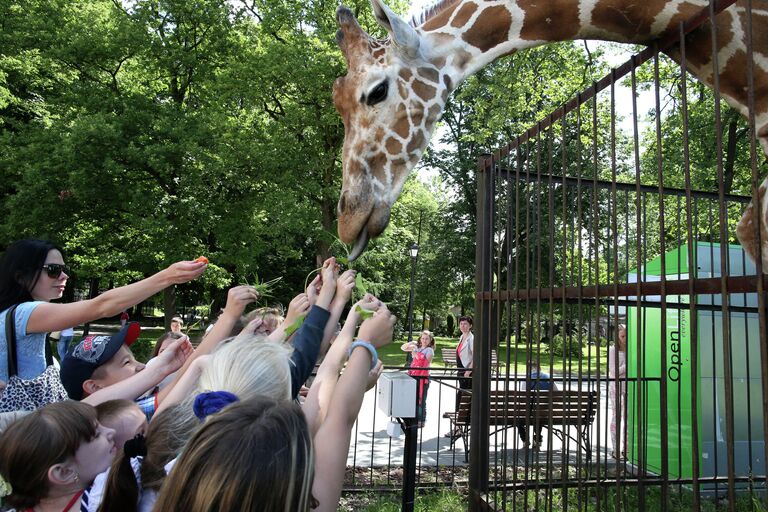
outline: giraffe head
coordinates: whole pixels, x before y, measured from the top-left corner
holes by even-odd
[[[336,14],[339,27],[336,38],[347,63],[347,74],[337,79],[333,89],[334,103],[343,120],[345,131],[342,160],[343,168],[343,185],[338,205],[339,237],[346,243],[355,243],[351,258],[355,258],[363,252],[369,240],[381,234],[388,224],[392,205],[397,198],[409,173],[420,159],[445,104],[451,81],[442,71],[440,59],[429,60],[423,39],[418,30],[401,19],[379,0],[371,0],[376,20],[390,33],[387,40],[374,40],[360,27],[352,12],[344,6],[339,7]]]

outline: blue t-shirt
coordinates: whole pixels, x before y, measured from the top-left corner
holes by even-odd
[[[20,303],[15,311],[16,349],[18,376],[23,379],[32,379],[40,375],[46,368],[45,347],[46,333],[34,333],[28,334],[26,330],[29,318],[34,309],[43,302],[39,301]],[[0,380],[8,382],[6,323],[8,310],[4,310],[0,315]]]
[[[528,378],[528,389],[533,390],[552,390],[552,384],[550,376],[545,372],[532,372]]]

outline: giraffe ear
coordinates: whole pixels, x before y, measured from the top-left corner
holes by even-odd
[[[414,28],[399,17],[386,5],[380,0],[371,0],[373,11],[378,23],[387,30],[396,46],[409,58],[415,58],[418,54],[420,43],[420,39]]]

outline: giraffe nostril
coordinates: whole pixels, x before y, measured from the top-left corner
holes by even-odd
[[[341,196],[338,205],[338,209],[339,213],[343,213],[346,209],[346,198],[347,194],[345,191]]]

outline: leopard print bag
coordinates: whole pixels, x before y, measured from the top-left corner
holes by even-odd
[[[8,359],[8,371],[9,379],[5,388],[0,396],[0,412],[22,411],[31,411],[48,404],[66,400],[68,397],[61,381],[59,369],[54,365],[50,347],[46,345],[46,360],[47,366],[44,372],[32,379],[22,379],[17,374],[15,323],[15,305],[8,312],[6,318],[6,335]]]

